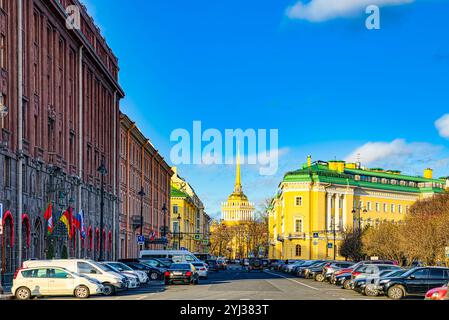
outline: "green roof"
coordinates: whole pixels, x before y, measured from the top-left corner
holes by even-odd
[[[301,169],[287,173],[284,177],[283,182],[320,182],[344,185],[367,188],[406,192],[421,193],[433,192],[438,193],[444,192],[444,188],[438,188],[427,186],[422,188],[418,187],[388,184],[378,183],[369,181],[355,180],[354,176],[356,175],[383,178],[398,180],[409,181],[420,183],[439,183],[444,186],[446,180],[436,179],[429,179],[422,177],[415,177],[406,175],[383,172],[379,172],[370,170],[354,169],[346,169],[341,173],[330,169],[322,162],[318,162],[309,167],[305,166]]]

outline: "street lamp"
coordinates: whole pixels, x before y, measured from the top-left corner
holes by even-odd
[[[143,225],[144,221],[143,216],[143,206],[144,196],[147,194],[144,191],[144,189],[142,185],[140,192],[138,194],[141,198],[140,222],[140,236],[143,236]],[[141,250],[143,250],[143,246],[141,243]]]
[[[353,219],[354,223],[354,228],[357,221],[358,219],[358,231],[360,234],[361,230],[361,219],[362,221],[361,214],[363,209],[363,213],[367,213],[368,212],[365,206],[360,206],[355,208],[352,211],[352,213],[354,217]],[[355,217],[355,215],[358,211],[359,215],[358,213],[358,218]]]
[[[181,238],[181,219],[182,219],[180,214],[179,213],[177,218],[178,222],[178,250],[180,250]]]
[[[162,209],[163,214],[164,216],[163,221],[164,219],[163,232],[164,246],[164,250],[166,250],[166,230],[167,232],[166,222],[167,208],[165,203],[164,202]]]
[[[104,240],[102,235],[104,226],[103,227],[104,221],[103,223],[104,205],[104,177],[108,172],[105,165],[104,157],[102,157],[101,164],[99,168],[96,170],[100,173],[101,177],[101,190],[100,211],[100,244],[99,261],[103,261],[103,244]]]

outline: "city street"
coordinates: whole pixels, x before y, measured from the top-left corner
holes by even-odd
[[[116,296],[111,297],[95,296],[90,299],[119,300],[389,300],[384,297],[371,298],[363,296],[351,290],[344,290],[326,283],[319,283],[315,281],[302,279],[292,276],[277,272],[267,271],[262,272],[256,271],[249,273],[237,266],[231,266],[228,270],[210,274],[208,280],[201,280],[199,285],[175,285],[165,286],[161,283],[156,283],[140,288],[121,293]],[[57,299],[72,300],[75,298],[68,297],[60,298],[55,297],[47,299]]]

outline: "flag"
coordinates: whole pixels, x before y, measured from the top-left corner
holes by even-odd
[[[82,240],[86,238],[86,232],[84,222],[84,213],[82,209],[81,209],[78,215],[78,219],[80,222],[80,226]]]
[[[66,210],[61,217],[60,220],[66,227],[68,234],[70,240],[72,237],[71,223],[72,221],[72,213],[71,208],[70,208]]]
[[[52,204],[50,203],[44,214],[44,217],[47,222],[47,230],[49,236],[53,231],[54,226],[53,225],[52,208]]]

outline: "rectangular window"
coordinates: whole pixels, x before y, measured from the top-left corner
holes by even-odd
[[[380,203],[376,203],[376,212],[380,212]]]
[[[372,207],[371,202],[367,202],[367,211],[372,211]]]
[[[295,233],[302,233],[303,231],[302,219],[296,219],[295,222]]]
[[[384,212],[387,213],[388,211],[388,205],[386,204],[384,204]]]
[[[179,213],[179,209],[178,205],[174,205],[173,208],[173,212],[174,214],[178,214]]]
[[[0,36],[0,68],[5,69],[6,69],[6,48],[6,38],[2,33]]]
[[[398,211],[401,215],[403,213],[402,206],[403,205],[398,205]]]
[[[303,201],[302,197],[296,197],[295,200],[295,205],[298,206],[302,206],[302,199]]]
[[[391,213],[395,213],[395,205],[393,204],[391,204]]]

